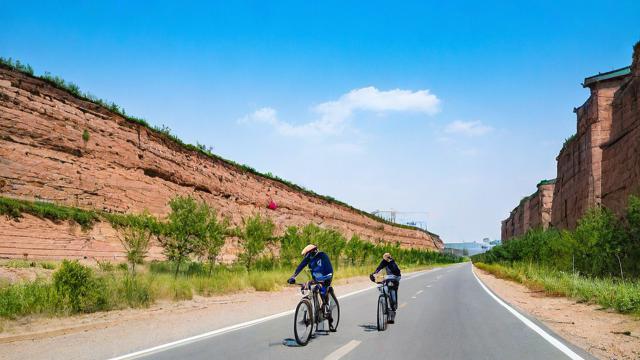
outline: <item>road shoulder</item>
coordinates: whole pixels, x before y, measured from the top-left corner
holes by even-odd
[[[484,271],[474,267],[474,271],[481,281],[503,300],[522,311],[539,320],[552,330],[572,343],[586,350],[593,355],[601,359],[640,359],[640,320],[631,316],[614,313],[610,311],[602,310],[599,306],[580,303],[564,297],[550,297],[541,292],[532,290],[520,284],[511,281],[500,279]]]

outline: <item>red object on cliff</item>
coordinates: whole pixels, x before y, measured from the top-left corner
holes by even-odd
[[[272,210],[276,210],[277,208],[277,204],[272,200],[270,200],[268,205],[267,208]]]

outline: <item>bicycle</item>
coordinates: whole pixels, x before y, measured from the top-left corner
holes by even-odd
[[[382,331],[386,330],[388,323],[393,323],[395,320],[395,311],[391,309],[390,302],[390,293],[389,284],[394,284],[386,279],[381,282],[376,282],[380,294],[378,298],[377,307],[377,330]],[[396,300],[397,302],[397,295]]]
[[[296,342],[302,346],[307,345],[313,333],[314,323],[316,326],[316,332],[319,325],[327,319],[329,323],[329,331],[333,332],[337,331],[340,318],[340,308],[333,289],[330,285],[327,290],[327,313],[328,317],[326,317],[321,305],[320,292],[323,283],[313,282],[303,284],[297,283],[303,296],[299,303],[297,304],[294,317],[294,333]]]

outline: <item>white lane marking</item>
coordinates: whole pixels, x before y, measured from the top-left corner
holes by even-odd
[[[340,359],[350,352],[358,346],[360,345],[361,341],[355,340],[351,340],[351,341],[336,350],[324,358],[324,360],[336,360]]]
[[[583,358],[574,352],[568,347],[551,335],[546,332],[541,328],[507,304],[490,291],[482,282],[473,271],[473,267],[471,267],[471,271],[474,276],[483,289],[499,304],[505,308],[517,318],[548,342],[562,352],[571,359],[576,360],[584,360]]]
[[[109,360],[125,360],[138,358],[167,350],[180,346],[220,335],[245,328],[285,316],[293,314],[295,310],[289,310],[287,311],[241,323],[222,328],[190,337],[149,348],[127,354],[112,358]],[[367,288],[348,293],[337,297],[338,299],[342,299],[368,291],[376,288],[376,286],[372,286]],[[410,279],[421,276],[435,270],[439,270],[440,268],[430,270],[422,271],[416,274],[413,274],[406,279]]]
[[[425,287],[430,288],[432,287],[432,285],[428,285]]]
[[[417,295],[423,292],[423,290],[419,290],[416,294]]]

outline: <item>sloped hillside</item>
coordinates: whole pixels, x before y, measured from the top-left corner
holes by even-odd
[[[2,66],[0,72],[0,195],[25,199],[41,199],[67,205],[116,212],[140,212],[146,209],[155,215],[162,216],[168,212],[167,201],[176,195],[190,194],[211,204],[236,224],[240,224],[243,217],[259,211],[272,219],[281,233],[289,225],[305,225],[311,222],[338,230],[346,235],[357,234],[371,241],[382,240],[399,243],[403,246],[440,250],[444,245],[437,235],[414,229],[387,224],[344,204],[297,188],[278,180],[262,176],[250,170],[180,144],[167,135],[130,120],[97,104],[75,96],[45,80]],[[0,221],[0,256],[21,256],[31,254],[38,257],[63,256],[116,257],[119,247],[118,241],[108,223],[89,233],[30,217],[21,223],[2,217]],[[266,206],[270,198],[278,203],[277,210],[268,210]],[[232,256],[233,243],[226,250]]]

